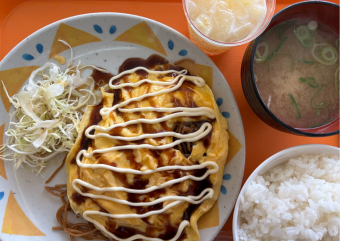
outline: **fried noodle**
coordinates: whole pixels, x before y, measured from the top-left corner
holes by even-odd
[[[108,240],[113,241],[113,239],[107,237],[90,222],[86,223],[78,222],[80,223],[72,223],[67,221],[68,217],[69,217],[69,213],[76,215],[70,207],[70,203],[67,199],[67,202],[65,198],[67,195],[67,189],[64,189],[68,186],[65,184],[60,185],[56,185],[53,187],[45,186],[46,191],[47,191],[54,196],[60,197],[63,204],[58,210],[56,214],[56,218],[60,226],[55,226],[51,228],[54,230],[62,230],[66,233],[70,235],[70,240],[75,241],[75,237],[79,237],[85,240]]]
[[[52,230],[62,230],[66,233],[70,235],[70,240],[75,241],[75,237],[81,238],[85,240],[107,240],[114,241],[113,239],[106,236],[90,222],[86,223],[71,223],[67,221],[68,217],[69,217],[68,213],[76,215],[70,206],[70,202],[68,200],[66,201],[65,197],[67,198],[67,184],[60,184],[53,187],[45,186],[46,191],[47,191],[54,196],[60,197],[63,204],[58,210],[56,214],[56,218],[60,226],[56,226],[52,227]],[[182,134],[186,134],[191,133],[196,129],[195,123],[188,123],[184,124],[180,123],[175,125],[174,131]],[[193,143],[185,143],[178,144],[177,149],[183,153],[186,157],[190,156],[191,150],[192,152]],[[66,156],[62,163],[45,183],[49,183],[53,178],[60,170],[64,165],[66,160]]]

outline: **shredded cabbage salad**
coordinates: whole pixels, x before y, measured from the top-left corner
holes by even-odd
[[[71,58],[65,71],[61,71],[60,67],[53,63],[49,62],[32,72],[27,85],[25,85],[19,93],[11,97],[8,94],[3,82],[2,83],[8,98],[11,103],[15,108],[14,112],[10,114],[10,118],[9,127],[5,134],[8,138],[6,143],[0,149],[1,154],[0,158],[6,161],[13,161],[15,169],[22,167],[39,174],[48,163],[51,158],[61,153],[69,152],[72,147],[75,143],[78,133],[79,127],[86,105],[96,104],[101,97],[100,91],[94,89],[95,83],[91,76],[85,77],[81,77],[81,70],[88,68],[94,68],[106,73],[107,71],[91,65],[81,66],[79,61],[78,65],[72,66],[73,54],[71,47],[66,42],[59,40],[70,47],[71,51]],[[14,117],[18,120],[14,121]]]

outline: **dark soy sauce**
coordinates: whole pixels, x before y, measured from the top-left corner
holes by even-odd
[[[109,81],[114,75],[110,73],[108,73],[102,72],[96,69],[94,69],[92,75],[90,76],[94,79],[95,85],[95,89],[97,89],[109,83]]]
[[[102,117],[99,113],[102,107],[102,103],[99,104],[93,107],[93,108],[90,115],[89,122],[87,126],[82,134],[82,136],[80,146],[76,152],[78,154],[80,150],[85,150],[90,146],[92,146],[92,141],[94,140],[87,138],[87,136],[85,134],[85,130],[93,125],[97,125],[102,119]],[[75,156],[71,161],[70,163],[76,165],[76,154]],[[93,134],[93,133],[94,132],[90,133]]]

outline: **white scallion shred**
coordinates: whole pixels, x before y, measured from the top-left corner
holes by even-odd
[[[79,71],[85,68],[93,68],[104,72],[108,72],[92,65],[86,66],[80,66],[80,62],[77,66],[68,66],[64,72],[61,71],[60,67],[53,63],[47,63],[31,73],[28,85],[24,86],[19,93],[9,98],[6,88],[2,82],[4,88],[9,100],[15,108],[15,110],[10,117],[9,127],[5,134],[8,138],[6,143],[0,149],[0,158],[6,161],[13,161],[15,169],[22,167],[38,174],[47,166],[49,160],[57,154],[62,153],[69,152],[75,142],[78,135],[79,126],[83,115],[85,106],[95,104],[101,98],[94,89],[95,85],[93,78],[90,77],[82,78]],[[72,56],[69,65],[73,61]],[[14,117],[19,121],[13,121]],[[62,41],[65,44],[69,46],[66,42]]]
[[[315,21],[310,21],[307,26],[308,26],[309,29],[313,31],[317,29],[318,25],[319,24]]]

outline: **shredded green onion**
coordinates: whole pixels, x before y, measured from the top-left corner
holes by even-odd
[[[334,120],[336,118],[330,119],[330,111],[328,107],[327,106],[328,112],[328,119],[324,122],[316,124],[314,124],[307,127],[309,128],[313,128],[322,126]]]
[[[326,65],[331,65],[335,64],[338,60],[338,54],[335,48],[327,43],[320,43],[318,44],[314,44],[314,45],[311,51],[312,55],[315,60],[321,64]],[[316,57],[315,50],[317,46],[324,46],[326,47],[322,49],[321,53],[322,59],[317,56]],[[326,55],[327,53],[331,53],[331,57],[327,57]]]
[[[326,48],[322,49],[321,54],[324,59],[329,62],[329,61],[333,61],[335,58],[335,52],[332,50],[335,48],[329,47],[324,47]],[[329,58],[327,55],[329,52],[331,56]]]
[[[290,92],[288,95],[290,98],[297,112],[297,119],[300,119],[301,118],[301,114],[297,104],[292,94]]]
[[[295,32],[295,34],[299,39],[303,39],[311,37],[310,36],[309,30],[305,25],[301,25],[297,27],[294,32]]]
[[[274,27],[270,29],[262,36],[261,40],[265,38],[277,28],[275,27]]]
[[[316,98],[326,85],[322,85],[320,89],[318,91],[313,97],[311,101],[311,103],[312,107],[316,109],[320,109],[324,108],[330,104],[330,103],[329,101],[326,105],[322,106],[323,105],[319,106],[321,105],[317,106],[314,106],[314,99]]]
[[[275,54],[271,59],[268,64],[269,72],[271,71],[270,65],[273,58],[274,59],[275,57],[282,56],[286,56],[291,57],[292,61],[291,73],[294,69],[294,66],[295,60],[294,56],[290,54]]]
[[[313,65],[314,64],[313,61],[304,61],[302,62],[310,65]]]
[[[266,61],[270,61],[279,50],[286,41],[287,41],[288,37],[284,37],[280,42],[279,44],[267,58]]]
[[[304,25],[301,25],[297,27],[294,32],[296,37],[304,48],[308,48],[311,47],[312,41],[312,40],[309,28],[308,27]]]
[[[313,61],[299,60],[296,61],[302,63],[303,63],[311,65],[315,64],[314,63]]]
[[[317,109],[317,116],[320,116],[321,112],[322,109]],[[322,106],[324,102],[322,101],[319,102],[319,107],[321,107]]]
[[[255,55],[254,61],[257,63],[261,63],[265,61],[268,55],[269,51],[269,46],[267,42],[264,41],[259,43],[256,50]],[[263,54],[261,55],[259,51],[259,49],[262,47],[266,48],[265,49]]]
[[[303,82],[307,84],[311,87],[314,88],[318,88],[319,86],[320,85],[316,82],[315,78],[311,77],[308,77],[307,79],[300,77],[299,80],[301,82]],[[310,80],[312,81],[309,81]]]

